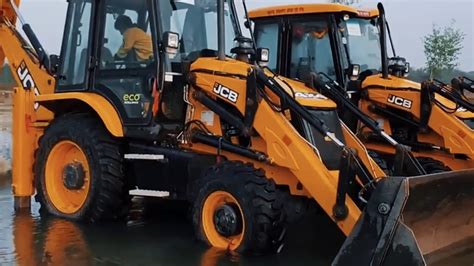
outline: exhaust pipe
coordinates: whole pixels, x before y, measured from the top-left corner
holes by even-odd
[[[218,36],[218,59],[222,61],[225,61],[226,57],[225,50],[225,17],[224,0],[218,0],[217,3],[217,16]]]
[[[378,3],[377,7],[379,11],[379,17],[380,37],[381,47],[382,69],[382,76],[384,79],[388,79],[389,74],[388,73],[388,61],[387,48],[386,31],[387,33],[386,23],[385,12],[384,7],[382,3]]]

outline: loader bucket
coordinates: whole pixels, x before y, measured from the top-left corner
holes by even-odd
[[[383,179],[379,182],[368,203],[352,232],[347,238],[332,265],[356,265],[422,265],[431,264],[442,261],[448,263],[460,254],[474,253],[474,170],[469,170],[406,178],[392,177]]]

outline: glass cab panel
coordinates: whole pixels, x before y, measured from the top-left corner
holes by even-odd
[[[217,1],[189,0],[171,1],[157,1],[160,18],[161,35],[167,32],[173,32],[179,34],[179,52],[174,56],[164,56],[162,61],[165,79],[160,88],[161,99],[157,119],[162,126],[166,128],[174,128],[182,126],[184,123],[186,111],[186,104],[184,100],[184,96],[187,85],[187,81],[184,75],[186,65],[201,56],[217,56],[218,43],[217,34]],[[234,11],[231,1],[225,1],[225,50],[227,55],[231,54],[230,50],[234,47],[234,40],[240,31],[239,25],[235,23]]]
[[[152,96],[152,92],[157,76],[157,42],[154,38],[154,19],[151,15],[152,6],[150,1],[146,0],[127,1],[123,0],[104,0],[102,4],[99,19],[99,33],[97,54],[96,71],[94,83],[94,90],[109,99],[117,108],[125,125],[147,125],[151,122]]]
[[[336,76],[336,72],[329,33],[328,21],[324,20],[315,20],[313,21],[291,23],[291,48],[290,77],[303,79],[307,76],[309,72],[313,72],[317,73],[321,72],[325,73],[333,78]]]
[[[279,45],[280,41],[281,43],[280,36],[280,23],[259,23],[255,28],[255,33],[254,31],[256,37],[257,47],[261,48],[265,48],[269,49],[270,53],[270,57],[269,59],[268,66],[272,71],[277,72],[278,70],[278,55],[280,54]]]
[[[57,91],[70,91],[85,90],[87,89],[88,67],[87,65],[91,50],[90,47],[91,43],[90,41],[92,18],[92,4],[90,1],[78,0],[71,0],[69,6],[67,14],[68,19],[66,24],[61,57],[61,63],[57,85]]]

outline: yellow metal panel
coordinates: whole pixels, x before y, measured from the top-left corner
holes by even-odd
[[[27,100],[30,96],[31,91],[26,91],[20,88],[15,88],[13,98],[13,126],[12,130],[13,136],[13,178],[12,186],[13,194],[18,197],[31,196],[34,194],[33,175],[34,152],[37,146],[37,136],[41,134],[41,130],[33,127],[29,110],[32,107],[27,104]]]
[[[79,100],[87,104],[95,110],[111,134],[116,137],[123,137],[124,135],[122,124],[121,120],[117,112],[113,106],[103,97],[97,94],[90,93],[76,92],[69,93],[43,94],[37,97],[36,100],[40,104],[45,102],[67,100]]]
[[[10,2],[10,0],[0,0],[0,17],[5,16],[3,17],[7,17],[14,25],[16,23],[16,19],[17,19],[16,15],[11,7]],[[15,4],[19,7],[20,3],[20,0],[14,0]]]
[[[336,103],[324,96],[314,89],[308,87],[302,82],[280,76],[275,79],[278,84],[287,91],[288,94],[292,95],[294,94],[296,100],[302,105],[308,107],[328,109],[333,109],[337,108]],[[270,76],[272,74],[266,73]],[[290,84],[291,88],[288,86]]]
[[[5,63],[5,55],[2,49],[0,47],[0,73],[3,73],[3,67]]]
[[[273,139],[278,139],[285,144],[285,151],[289,155],[285,158],[276,155],[273,159],[276,166],[284,166],[283,170],[288,163],[293,164],[289,169],[294,176],[326,212],[330,216],[332,216],[332,209],[336,201],[337,181],[337,172],[330,172],[325,166],[315,152],[297,132],[283,114],[275,113],[266,102],[262,102],[257,112],[255,119],[255,128],[264,140],[269,139],[268,132],[274,133]],[[348,199],[346,203],[349,210],[349,216],[344,220],[339,222],[335,221],[341,230],[347,235],[350,233],[361,213],[359,209],[352,200]],[[294,166],[294,163],[286,161],[290,158],[299,164]],[[271,147],[267,142],[267,153],[270,153]]]
[[[204,70],[208,72],[218,72],[215,74],[222,74],[237,75],[247,77],[249,69],[249,65],[243,62],[228,58],[226,61],[221,61],[216,58],[212,57],[203,57],[205,58],[200,58],[193,63],[191,67],[191,71]]]
[[[334,13],[345,12],[350,13],[364,17],[375,17],[379,15],[378,10],[359,10],[350,6],[347,6],[339,4],[303,4],[299,5],[293,5],[277,6],[253,10],[249,12],[250,18],[273,17],[279,16],[294,15],[298,15],[316,13]]]
[[[382,78],[382,75],[374,75],[367,77],[364,81],[361,88],[365,88],[371,86],[376,86],[386,88],[408,88],[416,90],[421,90],[421,84],[416,82],[405,79],[400,78],[393,76],[390,75],[388,79],[386,79]]]

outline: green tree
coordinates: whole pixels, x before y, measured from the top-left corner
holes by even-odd
[[[458,65],[459,56],[463,47],[463,42],[465,35],[460,29],[455,28],[455,21],[453,20],[450,25],[442,28],[435,25],[433,27],[432,32],[423,38],[424,44],[424,50],[427,62],[426,63],[427,70],[430,75],[430,79],[436,78],[442,73],[448,71],[453,71]]]
[[[339,3],[345,5],[351,5],[359,2],[359,0],[330,0],[331,3]]]

